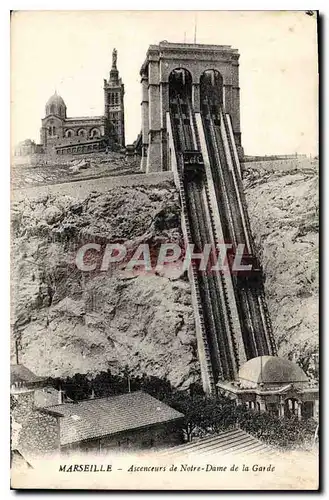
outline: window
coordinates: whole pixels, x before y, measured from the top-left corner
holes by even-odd
[[[53,103],[50,108],[50,112],[51,114],[55,114],[55,107]]]
[[[94,138],[100,137],[100,133],[99,129],[95,128],[91,130],[90,135],[93,139]]]

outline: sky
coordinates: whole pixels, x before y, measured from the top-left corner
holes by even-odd
[[[318,154],[318,81],[316,20],[303,12],[289,11],[81,11],[19,11],[12,14],[11,27],[11,127],[12,145],[29,137],[39,143],[39,132],[46,102],[56,89],[66,102],[68,116],[102,115],[104,111],[103,80],[109,76],[113,47],[118,50],[118,69],[125,85],[125,113],[126,143],[132,143],[141,129],[141,87],[139,73],[149,45],[162,41],[193,43],[196,25],[196,43],[230,45],[240,51],[240,87],[242,143],[246,154],[252,155],[301,153],[299,154]]]

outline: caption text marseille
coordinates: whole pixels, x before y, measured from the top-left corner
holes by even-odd
[[[126,472],[204,472],[274,472],[276,467],[271,464],[264,465],[256,464],[248,465],[244,464],[240,465],[217,465],[211,464],[201,465],[181,464],[177,465],[173,464],[169,466],[165,465],[161,466],[155,466],[149,465],[145,466],[132,464],[126,470]],[[116,469],[110,464],[61,464],[59,467],[59,472],[108,472],[121,471],[124,469]]]

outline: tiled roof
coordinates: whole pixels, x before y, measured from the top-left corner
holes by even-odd
[[[149,426],[154,424],[172,421],[183,417],[183,414],[175,410],[164,403],[141,391],[138,391],[117,396],[105,398],[87,400],[76,403],[67,403],[60,405],[50,406],[44,409],[56,413],[64,418],[60,418],[60,435],[61,445],[65,445],[76,442],[118,433],[125,431]]]
[[[267,457],[270,453],[274,453],[272,447],[260,441],[253,436],[239,429],[231,429],[208,437],[197,440],[171,448],[162,452],[160,456],[176,460],[180,457],[186,457],[187,456],[192,459],[203,456],[230,455],[237,455],[242,454],[243,456],[247,455],[256,454],[258,455],[266,453]]]
[[[11,384],[18,383],[16,382],[31,383],[41,382],[44,378],[36,376],[33,372],[23,365],[21,364],[14,364],[10,366],[11,376]]]
[[[42,389],[38,389],[34,391],[34,402],[36,407],[40,408],[45,407],[49,407],[47,406],[58,404],[59,400],[59,390],[58,392],[55,388],[49,387],[47,387]]]

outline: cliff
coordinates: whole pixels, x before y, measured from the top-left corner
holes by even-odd
[[[40,375],[63,376],[111,369],[113,373],[119,372],[128,364],[132,374],[146,374],[166,377],[176,386],[187,386],[200,377],[196,356],[196,343],[189,283],[183,279],[174,279],[150,272],[136,276],[126,274],[119,269],[89,273],[78,270],[74,262],[77,249],[86,242],[125,241],[130,248],[135,248],[139,242],[147,243],[155,249],[163,242],[181,242],[179,198],[172,184],[166,182],[155,188],[118,188],[106,194],[92,193],[82,200],[67,196],[44,196],[35,200],[16,202],[12,208],[12,322],[14,333],[21,335],[21,356],[20,361]]]
[[[77,250],[85,242],[128,241],[129,248],[135,248],[139,242],[148,243],[155,248],[162,242],[181,242],[179,198],[172,183],[165,181],[154,187],[120,187],[107,193],[92,193],[79,199],[75,196],[73,183],[71,196],[44,194],[36,199],[13,202],[12,209],[12,326],[14,334],[21,337],[20,361],[39,375],[66,376],[77,372],[93,374],[110,368],[113,373],[121,372],[127,364],[133,374],[146,374],[167,377],[174,386],[184,388],[199,378],[193,314],[189,284],[185,277],[152,272],[130,276],[120,270],[87,272],[78,271],[74,262]],[[245,184],[252,226],[266,275],[266,293],[280,355],[289,356],[294,352],[307,369],[311,354],[318,350],[318,285],[317,262],[318,243],[317,210],[317,172],[271,172],[247,168],[245,174]]]
[[[318,353],[318,322],[319,308],[318,285],[319,281],[318,258],[319,232],[318,221],[318,194],[319,184],[317,166],[313,168],[275,171],[247,168],[244,175],[245,187],[252,229],[266,277],[265,288],[279,355],[297,360],[311,376],[313,369],[311,355]]]

